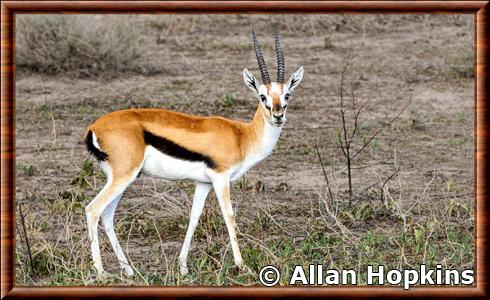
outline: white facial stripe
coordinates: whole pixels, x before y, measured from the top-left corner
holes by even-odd
[[[261,100],[261,102],[262,102],[269,107],[273,107],[273,95],[279,95],[279,99],[282,107],[286,106],[288,102],[288,101],[285,100],[285,95],[290,92],[286,84],[276,83],[277,82],[272,82],[269,89],[267,86],[263,84],[259,86],[259,95],[263,95],[267,98],[265,102]]]

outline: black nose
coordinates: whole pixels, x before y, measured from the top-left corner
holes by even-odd
[[[276,115],[273,116],[278,120],[279,120],[285,115],[283,114],[282,114],[278,116]]]

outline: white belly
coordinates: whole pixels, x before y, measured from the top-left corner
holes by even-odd
[[[178,159],[164,154],[151,146],[147,146],[145,150],[145,161],[142,168],[142,172],[146,174],[170,180],[175,180],[188,179],[201,182],[210,182],[210,178],[206,174],[207,165],[203,162],[195,162]]]

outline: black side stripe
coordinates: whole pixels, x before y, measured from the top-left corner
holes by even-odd
[[[93,136],[92,131],[89,131],[87,134],[85,141],[87,148],[88,152],[93,155],[96,159],[100,161],[104,161],[107,160],[108,156],[105,152],[102,151],[95,147],[95,146],[93,143]]]
[[[146,145],[150,145],[157,149],[161,152],[170,156],[180,159],[190,161],[204,162],[209,168],[215,168],[216,164],[211,158],[207,156],[187,149],[167,139],[153,134],[147,131],[144,131],[144,140]]]

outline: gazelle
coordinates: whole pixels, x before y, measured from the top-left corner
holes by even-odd
[[[230,182],[238,179],[253,166],[271,154],[285,122],[289,96],[302,80],[304,68],[300,67],[285,83],[285,73],[284,56],[277,27],[275,33],[275,43],[278,67],[277,82],[271,82],[261,50],[254,31],[252,30],[254,48],[262,79],[262,84],[245,68],[242,73],[246,86],[251,89],[258,100],[258,107],[252,121],[247,123],[227,119],[220,117],[200,117],[162,109],[131,109],[112,112],[103,116],[88,127],[84,136],[88,151],[100,161],[101,168],[107,176],[107,182],[101,191],[86,208],[86,214],[93,262],[99,276],[104,275],[99,246],[97,227],[100,217],[113,249],[121,266],[130,277],[134,272],[128,262],[116,237],[113,225],[115,210],[125,190],[137,177],[142,172],[149,175],[171,180],[189,179],[196,183],[189,224],[179,258],[181,275],[188,274],[187,258],[191,242],[209,191],[213,187],[221,209],[229,235],[235,264],[241,268],[243,263],[236,236],[236,224],[230,197]]]

